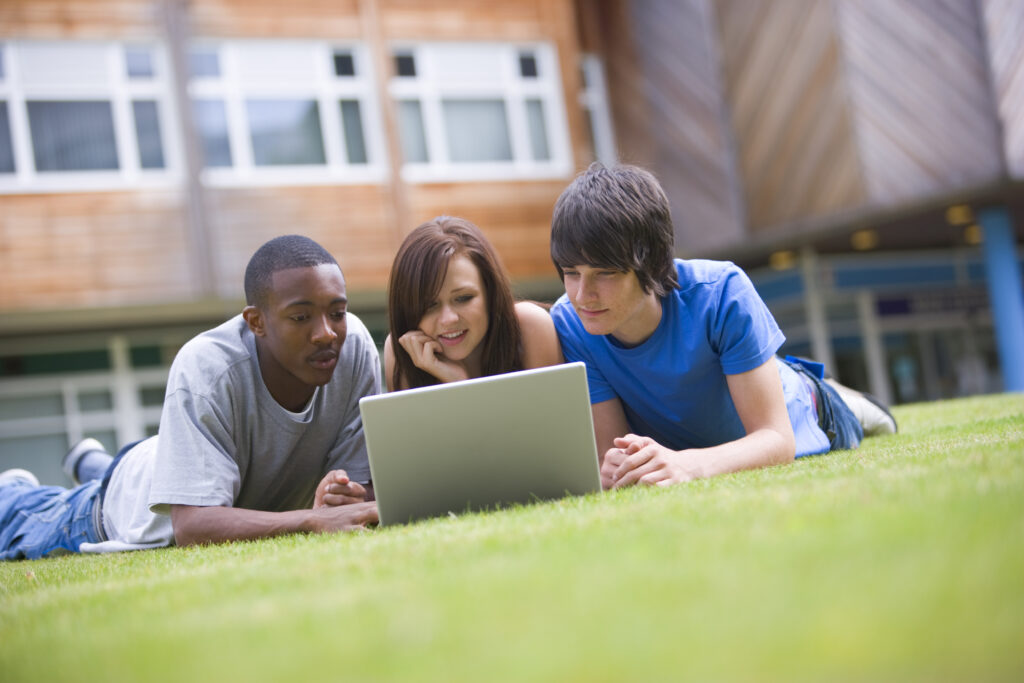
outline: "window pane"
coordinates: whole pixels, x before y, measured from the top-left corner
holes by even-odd
[[[258,166],[272,165],[325,164],[322,133],[317,102],[313,100],[247,100],[247,108],[254,155],[254,163]]]
[[[27,105],[36,167],[37,171],[69,171],[118,169],[118,164],[111,103],[106,101],[29,101]]]
[[[354,62],[353,55],[349,52],[336,52],[334,55],[334,63],[335,75],[340,76],[355,76]]]
[[[395,54],[395,67],[397,76],[406,77],[416,77],[416,68],[414,56],[410,54]]]
[[[219,77],[220,73],[219,58],[216,50],[194,50],[189,53],[188,57],[189,75],[194,78],[205,77]]]
[[[160,133],[160,126],[157,105],[155,101],[132,101],[141,168],[165,168]]]
[[[146,407],[162,406],[165,398],[165,388],[161,387],[148,387],[139,389],[139,398],[142,405]]]
[[[83,392],[78,395],[78,401],[79,409],[84,412],[110,411],[113,407],[112,396],[110,390],[95,390],[97,391]]]
[[[225,105],[222,100],[194,100],[193,107],[196,128],[201,139],[204,165],[208,167],[222,167],[231,166],[232,162]]]
[[[521,76],[525,78],[537,78],[538,72],[536,57],[531,53],[520,53],[519,60]]]
[[[15,170],[12,141],[11,139],[7,103],[6,101],[0,101],[0,173],[13,173]]]
[[[545,161],[550,160],[550,153],[542,102],[538,99],[530,99],[525,102],[530,137],[532,156],[535,161]]]
[[[154,70],[152,52],[147,48],[125,48],[126,71],[129,78],[138,79],[147,79],[154,77]]]
[[[511,161],[512,157],[504,100],[443,100],[442,106],[450,160],[456,162]]]
[[[360,107],[360,103],[355,100],[340,100],[343,131],[346,145],[348,162],[352,164],[367,164],[367,156]]]
[[[64,415],[63,397],[58,393],[41,395],[0,398],[0,419],[8,420]]]
[[[404,160],[409,163],[423,163],[428,161],[428,154],[424,129],[421,106],[419,100],[405,100],[399,102],[398,113],[400,136]]]

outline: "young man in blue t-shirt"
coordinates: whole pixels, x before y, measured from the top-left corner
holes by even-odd
[[[567,361],[585,361],[603,482],[606,488],[642,483],[663,485],[740,470],[786,463],[797,457],[857,446],[864,434],[895,432],[896,424],[886,408],[862,394],[822,377],[818,363],[775,357],[785,338],[745,273],[730,262],[673,259],[673,231],[668,201],[656,178],[638,167],[593,165],[567,188],[556,203],[552,222],[551,255],[567,290],[551,310]]]

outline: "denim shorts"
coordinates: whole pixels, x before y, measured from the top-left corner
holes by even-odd
[[[0,560],[37,559],[51,555],[78,551],[83,542],[96,543],[107,540],[102,523],[100,499],[101,480],[93,480],[71,489],[57,486],[35,486],[26,482],[16,481],[0,486]]]
[[[831,450],[844,450],[857,448],[863,438],[863,428],[857,418],[835,390],[823,378],[820,373],[823,368],[820,364],[791,356],[787,356],[783,361],[792,368],[807,382],[818,411],[819,426],[828,438]]]

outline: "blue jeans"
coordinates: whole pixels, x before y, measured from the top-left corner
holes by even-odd
[[[101,480],[92,480],[72,489],[55,486],[37,486],[21,481],[0,485],[0,560],[37,559],[58,551],[77,552],[83,542],[95,543],[107,540],[102,524],[100,499],[101,495]]]
[[[817,363],[788,355],[783,362],[808,379],[817,391],[815,398],[819,415],[819,426],[825,433],[829,440],[831,450],[844,450],[857,448],[863,438],[863,427],[848,406],[834,389],[823,380],[823,366]]]

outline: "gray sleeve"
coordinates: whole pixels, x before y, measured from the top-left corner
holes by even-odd
[[[166,396],[161,417],[153,479],[148,502],[153,512],[166,512],[170,504],[209,506],[232,506],[237,496],[242,482],[236,459],[230,417],[222,413],[214,402],[205,397],[196,395],[182,387]]]
[[[342,427],[337,440],[328,456],[327,471],[335,469],[344,469],[352,479],[361,483],[366,483],[371,479],[362,422],[358,402],[364,396],[378,394],[381,390],[381,367],[380,356],[368,332],[362,329],[358,338],[360,348],[354,363],[350,384],[350,397],[341,416]]]

